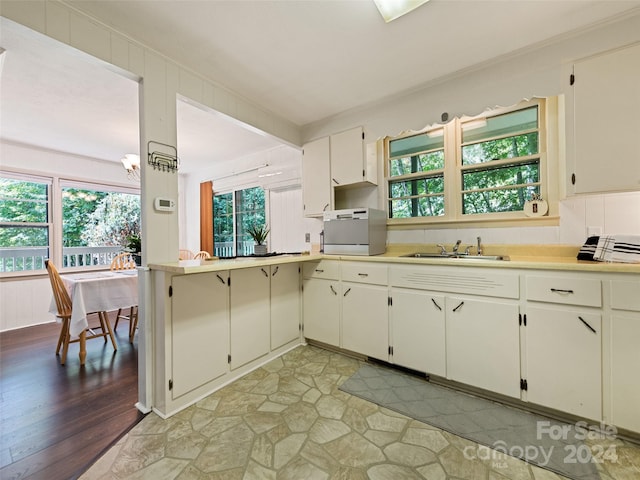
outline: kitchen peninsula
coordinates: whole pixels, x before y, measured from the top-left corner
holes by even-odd
[[[150,265],[156,298],[154,334],[155,368],[155,411],[166,418],[232,381],[302,343],[305,339],[424,373],[432,379],[536,409],[546,409],[564,416],[607,422],[632,435],[640,435],[640,423],[635,406],[640,402],[640,386],[635,379],[640,368],[640,357],[632,339],[640,338],[640,265],[577,261],[575,247],[484,246],[485,254],[510,255],[509,261],[414,258],[402,256],[415,251],[437,250],[431,245],[394,245],[378,256],[288,255]]]

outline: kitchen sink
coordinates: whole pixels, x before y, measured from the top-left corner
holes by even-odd
[[[423,258],[434,259],[434,258],[445,259],[477,260],[507,261],[511,259],[507,256],[503,255],[476,255],[458,254],[448,253],[444,254],[438,253],[414,252],[416,253],[413,253],[402,255],[403,257],[418,258]]]

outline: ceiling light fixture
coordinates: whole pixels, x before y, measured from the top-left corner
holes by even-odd
[[[140,180],[140,159],[139,155],[135,154],[126,154],[121,160],[122,163],[127,172],[128,178],[132,180]]]
[[[410,12],[430,0],[373,0],[386,23],[388,23]]]

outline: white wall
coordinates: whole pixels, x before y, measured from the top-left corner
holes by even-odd
[[[569,75],[573,61],[640,41],[640,12],[615,22],[607,23],[580,33],[492,61],[486,64],[454,75],[442,81],[428,85],[406,95],[381,102],[375,105],[354,110],[304,127],[303,136],[305,142],[357,126],[364,126],[370,139],[392,136],[404,131],[421,129],[428,125],[440,122],[441,114],[446,111],[451,118],[465,114],[474,115],[492,107],[512,105],[525,98],[570,95]],[[459,239],[474,240],[480,234],[487,243],[582,244],[587,237],[587,227],[601,227],[603,233],[625,233],[640,234],[640,191],[634,193],[570,197],[559,204],[560,225],[556,227],[504,228],[471,228],[396,230],[389,231],[388,239],[389,243],[439,242],[452,243]],[[377,198],[370,190],[362,192],[348,191],[336,197],[336,208],[343,208],[367,205],[385,209],[383,169],[380,164]],[[566,164],[560,164],[558,177],[549,180],[558,182],[560,192],[564,191]],[[567,115],[568,119],[567,128],[571,128],[571,116]]]
[[[181,212],[180,223],[180,246],[193,251],[200,251],[199,204],[199,183],[212,180],[214,192],[223,193],[236,188],[246,188],[261,186],[266,190],[266,199],[268,214],[268,223],[272,231],[268,244],[270,251],[300,251],[309,249],[304,242],[304,221],[302,213],[301,178],[301,152],[297,149],[285,145],[270,150],[228,161],[199,172],[181,176],[180,187],[180,198],[183,199],[184,208]],[[269,166],[244,173],[240,173],[262,165]],[[260,176],[266,174],[271,174],[281,172],[270,176]],[[281,228],[287,231],[280,232]]]
[[[388,243],[453,243],[460,238],[464,244],[475,245],[476,237],[481,236],[484,244],[550,244],[581,245],[590,234],[589,229],[593,227],[600,228],[603,234],[640,234],[640,192],[622,193],[575,197],[560,202],[560,225],[543,227],[442,229],[421,229],[388,231]]]
[[[128,179],[125,171],[119,163],[48,150],[4,141],[0,141],[0,166],[4,169],[34,174],[54,176],[66,179],[126,186],[137,188],[138,184]],[[47,274],[38,276],[3,278],[0,282],[0,332],[26,326],[55,321],[55,316],[49,312],[52,296],[51,288]]]

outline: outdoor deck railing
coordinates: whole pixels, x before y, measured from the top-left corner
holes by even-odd
[[[234,254],[234,242],[220,242],[214,244],[214,256],[223,257],[237,256],[244,255],[252,255],[254,252],[254,242],[244,242],[241,244],[240,251]]]
[[[7,272],[41,270],[45,268],[44,261],[50,257],[49,251],[49,247],[12,247],[8,248],[0,248],[0,272]],[[118,246],[102,246],[100,247],[63,247],[62,268],[73,267],[106,266],[110,265],[112,258],[122,251],[122,247]]]

